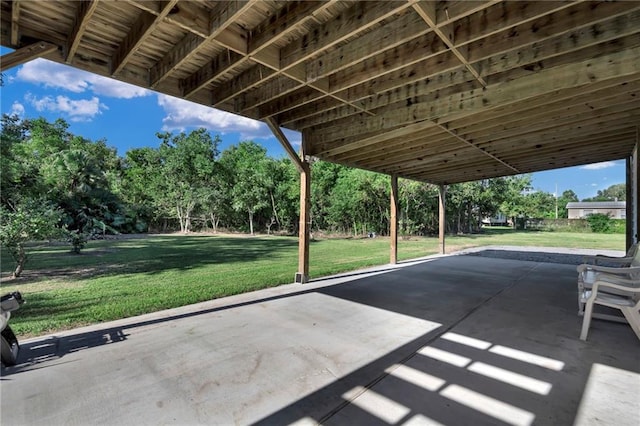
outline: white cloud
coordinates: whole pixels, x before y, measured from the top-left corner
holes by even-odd
[[[166,95],[158,95],[158,103],[164,110],[166,115],[163,119],[163,131],[183,131],[188,128],[198,128],[202,127],[212,131],[223,133],[221,134],[235,132],[240,133],[242,138],[266,138],[272,135],[265,123],[237,115]]]
[[[33,106],[38,111],[59,112],[67,115],[71,121],[89,121],[97,115],[103,110],[108,108],[104,104],[100,103],[99,98],[94,96],[90,99],[73,100],[65,96],[58,96],[54,98],[50,96],[40,98],[28,92],[25,96],[25,100]]]
[[[591,164],[580,167],[581,169],[588,170],[599,170],[614,167],[617,165],[614,161],[605,161],[607,162],[603,162]]]
[[[25,64],[16,72],[16,80],[43,86],[49,88],[54,88],[67,90],[76,93],[81,93],[86,91],[90,91],[98,95],[102,95],[115,98],[121,98],[128,99],[150,95],[152,92],[146,89],[94,74],[89,73],[60,64],[43,59],[36,59]]]
[[[294,149],[295,148],[300,148],[302,144],[301,135],[299,132],[292,131],[287,129],[282,129],[287,139]]]
[[[22,117],[24,116],[25,110],[24,106],[20,103],[16,101],[12,104],[10,115],[16,115]]]

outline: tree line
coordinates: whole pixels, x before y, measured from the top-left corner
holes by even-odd
[[[43,118],[25,119],[4,114],[2,118],[1,143],[1,168],[0,235],[2,242],[16,258],[27,257],[22,245],[10,243],[27,239],[66,237],[74,251],[80,251],[89,239],[108,234],[123,233],[217,230],[296,234],[299,216],[299,174],[290,159],[270,157],[265,148],[252,141],[243,141],[220,152],[221,138],[203,129],[175,134],[166,132],[157,133],[158,146],[131,149],[121,156],[103,140],[93,141],[71,133],[67,122],[61,119],[50,122]],[[386,235],[389,229],[390,176],[319,161],[312,161],[311,216],[313,231],[357,235],[377,234]],[[531,175],[519,175],[451,185],[446,188],[446,232],[472,232],[478,229],[483,218],[502,212],[509,217],[555,218],[557,204],[560,217],[567,217],[566,202],[579,200],[573,191],[567,190],[558,199],[552,194],[531,190]],[[402,235],[429,235],[438,233],[438,188],[431,184],[399,179],[399,228]],[[623,188],[610,188],[617,199],[624,199],[625,192]]]

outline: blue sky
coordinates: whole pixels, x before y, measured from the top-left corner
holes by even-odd
[[[62,117],[70,124],[70,132],[92,140],[105,139],[108,145],[116,148],[121,156],[130,148],[159,145],[155,132],[166,131],[175,133],[205,127],[222,138],[221,150],[240,141],[251,139],[266,147],[272,157],[285,157],[285,153],[266,125],[263,123],[192,103],[41,59],[37,59],[26,64],[9,70],[5,74],[4,87],[1,88],[1,113],[14,113],[27,118],[45,117],[49,122]],[[625,181],[625,162],[622,160],[536,173],[532,174],[534,189],[553,193],[571,189],[582,199],[596,195],[597,191]],[[296,132],[284,131],[295,149],[299,147],[301,136]],[[2,55],[10,51],[2,48]]]

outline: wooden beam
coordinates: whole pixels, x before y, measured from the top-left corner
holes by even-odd
[[[46,42],[37,42],[4,55],[0,59],[0,72],[4,72],[7,70],[48,54],[57,50],[59,47],[54,44]]]
[[[439,209],[439,234],[438,241],[439,253],[444,255],[446,253],[445,244],[446,218],[446,212],[445,208],[446,204],[446,192],[447,188],[446,185],[439,185],[438,191]]]
[[[264,64],[276,71],[285,72],[313,56],[321,53],[352,36],[409,7],[409,3],[397,2],[357,2],[350,8],[340,14],[330,21],[321,25],[312,26],[306,35],[295,40],[279,50],[277,68],[272,63]],[[233,80],[226,83],[241,90],[232,92],[223,87],[214,97],[214,106],[220,105],[232,97],[244,92],[258,85],[264,77],[264,69],[258,69],[254,71],[245,71],[242,76],[242,83],[237,83]],[[315,80],[303,75],[295,79],[301,88],[305,83],[313,84]]]
[[[398,256],[397,257],[398,231],[398,219],[397,215],[398,207],[398,176],[393,173],[390,177],[391,190],[390,191],[390,264],[397,264]]]
[[[479,12],[492,6],[494,4],[499,3],[503,0],[483,0],[479,1],[456,1],[438,2],[436,10],[437,24],[447,24],[453,21]]]
[[[309,281],[309,254],[310,232],[311,223],[310,214],[311,177],[311,171],[309,163],[303,160],[302,164],[303,170],[300,174],[300,210],[299,233],[298,267],[298,271],[295,276],[295,282],[300,283],[305,283]]]
[[[355,40],[306,63],[307,78],[312,81],[351,67],[371,57],[378,55],[382,52],[400,47],[405,43],[411,43],[414,49],[420,50],[423,46],[431,46],[431,42],[435,36],[429,28],[425,26],[420,17],[412,13],[406,13],[391,22],[362,35]],[[395,53],[399,56],[409,53],[408,51]],[[417,38],[426,42],[412,41]],[[421,49],[420,53],[424,55],[425,51]]]
[[[73,27],[68,37],[64,55],[65,55],[65,61],[68,65],[72,61],[80,44],[80,42],[98,5],[98,0],[84,0],[79,2],[74,21]]]
[[[319,145],[327,141],[334,141],[338,145],[344,146],[344,140],[373,130],[380,131],[401,125],[410,125],[423,120],[432,120],[447,116],[460,117],[489,109],[493,107],[502,106],[565,89],[589,85],[598,82],[634,74],[640,72],[640,48],[633,48],[573,64],[569,64],[549,69],[543,69],[531,74],[512,80],[501,79],[492,84],[485,90],[472,90],[434,100],[432,97],[416,97],[409,106],[392,104],[379,110],[375,117],[363,116],[338,120],[326,125],[313,127],[311,146]]]
[[[307,1],[294,0],[292,1],[287,1],[280,10],[259,25],[249,34],[248,47],[248,51],[252,52],[256,51],[267,44],[272,44],[288,34],[298,25],[312,19],[313,13],[318,10],[327,7],[327,2],[319,1],[315,2]]]
[[[19,29],[20,29],[19,25],[20,13],[21,1],[16,0],[11,3],[11,33],[10,38],[12,46],[19,46]]]
[[[288,140],[275,121],[271,118],[267,118],[265,121],[278,141],[285,150],[292,161],[300,173],[305,173],[306,171],[302,163],[302,161],[291,145]]]
[[[188,98],[195,94],[198,90],[202,89],[210,83],[222,73],[232,68],[242,57],[235,52],[229,50],[225,50],[209,61],[208,63],[193,74],[181,81],[181,85],[184,97]]]
[[[521,74],[544,66],[548,68],[563,61],[568,62],[578,60],[580,54],[585,59],[605,53],[602,43],[611,40],[616,40],[611,49],[621,49],[623,43],[630,47],[634,44],[633,39],[626,41],[623,37],[636,33],[640,23],[639,11],[635,10],[625,15],[605,19],[592,16],[588,22],[585,17],[577,24],[588,24],[566,33],[566,25],[555,25],[545,30],[544,37],[538,40],[532,49],[514,49],[513,38],[521,38],[525,36],[517,32],[507,37],[504,33],[498,38],[485,46],[484,41],[478,42],[478,48],[487,56],[473,65],[485,76],[501,73],[510,70],[518,69]],[[338,73],[331,77],[332,92],[344,99],[356,102],[368,111],[392,103],[430,92],[435,86],[446,87],[447,82],[454,84],[468,80],[471,75],[465,68],[455,68],[462,66],[453,53],[447,51],[433,57],[429,56],[414,63],[389,72],[394,61],[392,56],[377,62],[387,64],[385,69],[379,68],[380,73],[370,80],[362,74],[366,69],[353,67],[345,70],[346,80],[342,80]],[[324,121],[324,113],[332,113],[331,120],[339,118],[331,109],[336,107],[331,105],[319,106],[314,103],[285,114],[279,114],[277,118],[281,124],[291,123],[292,128],[300,129],[320,124]],[[357,111],[345,108],[339,108],[340,116],[347,117],[356,114]],[[420,50],[415,50],[398,55],[406,60]],[[588,52],[585,48],[593,46],[592,53]],[[337,92],[341,87],[348,87],[343,92]],[[523,7],[528,10],[528,3],[523,3]],[[456,82],[450,78],[456,75]],[[508,44],[501,40],[511,40]],[[558,19],[564,16],[564,12]]]
[[[456,47],[449,35],[444,32],[441,27],[436,25],[436,11],[434,2],[419,2],[413,4],[413,7],[416,11],[433,30],[475,78],[485,87],[487,86],[486,81],[482,78],[478,72],[465,57]]]
[[[497,156],[493,154],[473,143],[461,137],[453,130],[451,130],[445,125],[438,124],[439,127],[449,134],[465,144],[474,148],[479,151],[484,155],[488,156],[493,159],[499,162],[517,174],[521,173],[519,170]]]
[[[530,28],[524,25],[518,26],[514,34],[500,33],[490,42],[483,40],[466,48],[476,52],[481,51],[486,56],[476,58],[479,62],[473,65],[485,76],[523,67],[521,72],[542,66],[540,61],[560,55],[567,61],[577,59],[576,55],[565,55],[579,50],[585,59],[589,57],[584,49],[609,40],[619,41],[621,37],[636,33],[639,24],[638,11],[634,10],[625,15],[606,18],[596,15],[581,15],[577,22],[578,28],[568,33],[565,24],[571,11],[565,11],[567,3],[551,4],[556,13],[550,16],[552,25],[545,29],[543,36],[536,31],[538,37],[534,49],[513,48],[521,46],[512,39],[525,39],[527,35],[536,29],[535,24]],[[368,111],[387,104],[421,94],[431,89],[422,83],[443,78],[446,74],[462,64],[449,50],[433,57],[415,56],[421,49],[413,49],[393,56],[380,54],[380,59],[365,66],[352,67],[331,76],[331,91],[346,100],[353,102],[365,99],[358,104]],[[291,126],[298,129],[322,123],[323,115],[332,107],[317,108],[315,104],[297,109],[291,113],[277,116],[282,124],[294,122]],[[533,16],[529,3],[523,3],[515,11],[511,11],[509,16]],[[606,4],[598,7],[617,8],[607,12],[619,12],[621,6]],[[371,71],[376,67],[375,63],[385,64],[384,69],[379,65],[377,73]],[[346,116],[355,114],[351,110],[342,108]],[[594,50],[591,56],[602,55],[604,50],[598,51]],[[295,121],[311,115],[315,116],[299,122]],[[411,63],[412,54],[418,62]],[[459,76],[468,80],[467,75]],[[472,75],[463,68],[468,76]],[[366,77],[370,73],[372,80]],[[401,57],[403,62],[397,62]],[[315,111],[315,115],[308,112]]]
[[[218,3],[218,8],[212,11],[210,22],[210,30],[207,38],[203,38],[196,34],[190,32],[178,43],[159,61],[150,69],[150,87],[154,88],[170,75],[175,70],[192,58],[197,54],[201,47],[211,40],[215,39],[219,42],[228,47],[234,47],[236,51],[239,49],[247,53],[246,38],[238,41],[236,36],[231,34],[227,29],[236,19],[252,7],[259,0],[252,0],[250,1],[231,1]]]
[[[199,36],[193,33],[187,33],[180,42],[176,43],[168,53],[159,61],[152,66],[149,71],[149,87],[155,88],[176,69],[190,58],[198,51],[198,47],[203,43],[203,39]]]
[[[129,32],[116,51],[113,55],[112,60],[112,75],[118,74],[125,66],[127,62],[130,58],[137,50],[141,46],[145,40],[171,11],[179,0],[170,0],[162,3],[162,7],[158,16],[142,11],[138,18],[131,28]]]
[[[366,1],[364,2],[357,2],[351,7],[340,14],[330,21],[310,28],[306,35],[294,41],[282,49],[281,66],[285,68],[303,62],[312,56],[317,55],[346,40],[378,24],[384,20],[402,12],[406,8],[410,7],[410,3],[394,1],[372,2]]]

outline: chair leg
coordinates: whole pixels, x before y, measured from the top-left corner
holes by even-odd
[[[584,314],[581,334],[580,337],[581,340],[586,341],[587,339],[588,332],[590,325],[593,308],[594,297],[590,297],[587,301]]]
[[[640,316],[638,313],[638,307],[629,307],[627,308],[622,308],[621,310],[627,320],[627,321],[639,339],[640,339]]]

